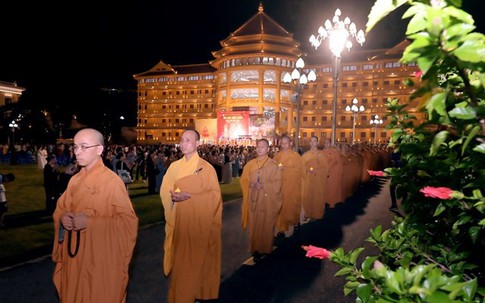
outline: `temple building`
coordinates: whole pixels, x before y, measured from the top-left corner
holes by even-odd
[[[299,128],[299,141],[301,146],[308,146],[311,136],[316,135],[321,141],[332,136],[334,88],[333,58],[329,54],[305,55],[292,35],[265,13],[261,3],[257,13],[220,43],[222,48],[212,52],[214,59],[207,63],[173,66],[162,61],[147,71],[134,75],[137,85],[137,141],[141,143],[178,143],[183,131],[187,128],[195,128],[201,133],[203,142],[226,144],[253,144],[255,139],[266,138],[273,142],[283,133],[296,137]],[[414,89],[404,85],[403,81],[412,77],[418,69],[416,65],[405,65],[399,62],[408,41],[404,41],[389,49],[365,50],[356,49],[343,54],[337,81],[336,142],[356,142],[383,143],[388,141],[386,102],[388,98],[398,98],[407,104]],[[294,69],[296,62],[301,56],[306,63],[303,72],[315,71],[317,79],[302,87],[298,96],[294,85],[283,81],[284,75]],[[365,110],[356,114],[345,110],[355,98]],[[408,109],[420,120],[424,119],[423,115],[414,111],[412,101]],[[383,120],[381,124],[371,124],[376,115]]]

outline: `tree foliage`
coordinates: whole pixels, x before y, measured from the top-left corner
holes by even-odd
[[[485,302],[485,262],[483,255],[485,248],[485,199],[482,192],[485,184],[485,35],[476,32],[472,16],[461,9],[461,0],[377,0],[372,8],[367,26],[368,31],[385,16],[402,5],[410,5],[402,18],[409,18],[406,35],[411,42],[401,58],[402,64],[417,63],[422,72],[413,79],[409,79],[407,84],[416,88],[411,98],[419,102],[418,110],[426,112],[427,120],[419,125],[407,108],[408,104],[396,99],[388,99],[387,106],[392,135],[390,145],[400,151],[404,166],[397,168],[388,168],[384,171],[392,178],[391,182],[398,187],[397,195],[401,198],[406,217],[395,217],[392,229],[384,230],[379,226],[371,230],[371,235],[367,240],[375,245],[380,251],[379,255],[365,257],[359,266],[357,259],[363,248],[345,253],[341,248],[333,252],[330,259],[342,267],[336,275],[346,276],[345,294],[356,292],[358,302]],[[450,189],[449,197],[441,199],[424,195],[422,191],[426,187],[444,187]]]

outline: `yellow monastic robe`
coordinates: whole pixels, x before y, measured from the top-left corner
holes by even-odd
[[[309,150],[303,154],[302,158],[303,164],[302,202],[306,217],[317,219],[321,219],[324,214],[325,204],[328,200],[327,193],[327,181],[329,173],[329,167],[327,159],[321,150],[314,150],[316,151]]]
[[[276,221],[282,205],[281,188],[281,173],[276,162],[267,156],[262,159],[257,158],[249,161],[244,167],[240,182],[241,188],[243,193],[242,210],[242,227],[249,230],[249,251],[265,254],[271,253],[273,248],[274,232]],[[263,183],[263,190],[255,190],[251,189],[251,184],[259,181]]]
[[[337,203],[344,201],[342,194],[342,163],[339,151],[336,148],[332,147],[330,148],[326,148],[322,150],[325,159],[327,159],[328,167],[329,172],[327,180],[327,202],[332,209]]]
[[[280,213],[277,220],[276,227],[278,232],[284,232],[289,230],[290,226],[298,224],[300,220],[300,216],[302,208],[302,160],[300,155],[296,152],[292,150],[285,151],[279,151],[273,158],[278,165],[281,172],[282,182],[281,184],[282,188],[282,205]]]
[[[185,156],[170,165],[164,177],[161,187],[161,197],[165,215],[164,271],[167,277],[170,273],[169,303],[192,303],[197,299],[208,300],[218,298],[220,282],[222,246],[222,198],[216,172],[211,164],[194,154],[187,162]],[[178,189],[191,194],[191,198],[185,201],[172,203],[170,191]]]
[[[52,259],[56,264],[53,279],[61,302],[77,302],[81,303],[106,302],[126,302],[126,289],[129,277],[128,270],[136,240],[138,228],[138,219],[134,211],[126,188],[121,178],[103,164],[100,158],[93,168],[89,172],[82,168],[70,181],[66,190],[59,199],[53,217],[55,229],[55,238],[52,255]],[[68,232],[64,230],[64,240],[59,243],[60,231],[60,216],[66,212],[85,213],[88,217],[87,229],[80,231],[79,250],[73,258],[68,255]],[[77,232],[73,231],[71,235],[71,244],[70,251],[74,253],[77,241]]]
[[[353,191],[353,181],[355,174],[355,161],[353,157],[350,152],[342,151],[340,155],[341,159],[342,167],[341,181],[340,179],[343,201],[344,201],[352,195]]]

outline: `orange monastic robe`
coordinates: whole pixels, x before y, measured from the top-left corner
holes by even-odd
[[[276,162],[268,156],[263,159],[258,158],[250,160],[244,167],[240,182],[241,188],[243,193],[242,210],[242,227],[249,230],[249,251],[265,254],[271,253],[273,248],[274,232],[276,221],[282,205],[281,188],[281,173]],[[255,190],[251,189],[251,184],[259,181],[263,183],[263,190]]]
[[[321,150],[309,150],[302,155],[303,167],[302,200],[306,218],[321,219],[324,214],[325,204],[328,200],[327,195],[327,181],[329,173],[329,167],[327,159]]]
[[[302,160],[300,155],[296,152],[292,150],[283,151],[283,150],[277,153],[273,158],[281,172],[282,182],[281,184],[282,188],[282,207],[276,225],[277,231],[282,232],[289,230],[290,226],[295,225],[299,223],[302,206]]]
[[[329,172],[327,180],[327,202],[332,209],[337,203],[344,201],[342,193],[342,180],[341,182],[343,172],[342,167],[342,162],[341,158],[340,153],[336,148],[332,147],[321,150],[328,164],[328,170]]]
[[[164,177],[161,187],[161,198],[164,209],[166,223],[165,228],[164,259],[164,271],[167,277],[170,273],[169,303],[193,303],[196,299],[209,300],[218,298],[219,294],[221,267],[222,241],[222,198],[216,172],[211,164],[194,154],[187,162],[185,156],[170,165]],[[170,191],[178,189],[191,194],[191,198],[185,201],[172,203]]]
[[[52,259],[56,264],[53,279],[61,302],[77,302],[81,303],[106,302],[126,302],[126,289],[128,282],[128,270],[136,240],[138,228],[138,219],[133,209],[131,201],[124,183],[113,171],[106,167],[100,159],[91,170],[87,172],[84,167],[71,179],[66,190],[59,199],[53,217],[55,229],[55,238],[52,255]],[[80,232],[79,249],[77,254],[73,257],[68,256],[68,232],[64,231],[64,240],[59,243],[60,229],[60,216],[66,212],[85,212],[88,216],[87,228]],[[77,240],[77,232],[73,231],[71,238],[71,246],[70,251],[74,253]]]

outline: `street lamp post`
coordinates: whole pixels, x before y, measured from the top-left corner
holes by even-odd
[[[283,82],[292,84],[296,93],[296,99],[295,97],[297,116],[296,121],[296,125],[295,148],[298,153],[299,147],[300,123],[301,109],[301,95],[302,87],[308,83],[316,80],[316,73],[312,70],[306,75],[302,70],[305,65],[304,61],[301,57],[297,60],[295,69],[292,71],[291,75],[287,72],[283,78]]]
[[[377,115],[375,115],[373,119],[370,120],[370,124],[373,124],[374,126],[374,146],[377,142],[377,129],[378,125],[383,124],[383,120],[378,118],[380,117]]]
[[[9,125],[10,129],[11,127],[12,133],[12,144],[15,144],[15,131],[17,127],[18,129],[19,125],[14,121],[16,120],[12,120],[11,124],[10,122]]]
[[[334,60],[333,73],[333,102],[332,125],[332,136],[331,134],[332,145],[335,145],[336,138],[337,102],[337,91],[339,76],[341,58],[341,54],[345,46],[349,51],[352,47],[352,42],[348,39],[353,36],[357,42],[362,46],[365,41],[364,32],[361,30],[357,31],[356,26],[347,16],[344,20],[340,20],[341,13],[340,9],[336,9],[332,22],[328,18],[325,22],[325,27],[321,26],[318,29],[318,36],[312,35],[309,40],[311,44],[316,50],[327,37],[329,41],[329,47],[333,55]]]
[[[346,112],[352,112],[353,116],[353,121],[352,140],[352,144],[356,143],[355,142],[355,133],[356,119],[358,115],[359,112],[361,112],[365,111],[365,108],[362,104],[360,107],[356,104],[358,104],[358,101],[355,97],[352,102],[353,103],[352,106],[347,106],[345,109]]]

